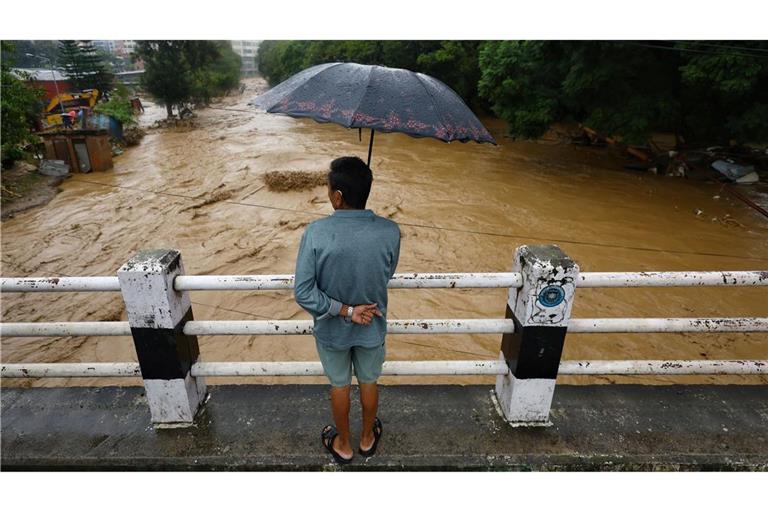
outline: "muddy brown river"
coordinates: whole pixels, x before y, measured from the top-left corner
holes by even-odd
[[[486,124],[501,145],[453,144],[395,134],[377,134],[373,160],[374,183],[368,207],[400,223],[403,236],[399,272],[509,272],[516,245],[557,243],[587,271],[768,270],[768,221],[727,194],[716,184],[622,171],[623,161],[606,150],[543,142],[519,142],[504,138],[501,122],[485,119]],[[324,190],[269,192],[262,178],[267,171],[323,171],[335,156],[367,154],[367,137],[359,143],[357,131],[253,111],[246,103],[266,86],[261,79],[249,79],[243,96],[229,97],[198,113],[198,128],[190,131],[151,130],[141,144],[116,157],[113,171],[74,175],[48,205],[21,213],[2,223],[2,276],[110,276],[139,249],[179,248],[188,274],[291,274],[304,225],[331,210]],[[682,288],[582,289],[577,292],[573,317],[663,317],[768,316],[768,294],[765,288]],[[725,333],[721,334],[568,334],[563,359],[768,359],[768,334]],[[27,293],[2,296],[2,320],[9,322],[126,320],[120,293]],[[507,291],[502,289],[391,290],[390,318],[464,318],[503,317]],[[2,362],[116,362],[137,360],[129,337],[32,338],[2,338]],[[307,319],[287,290],[266,292],[191,292],[196,320]],[[201,336],[201,358],[206,361],[317,361],[313,339],[306,336]],[[497,359],[501,335],[454,335],[392,335],[387,338],[388,360]],[[561,377],[561,382],[679,382],[768,383],[767,376],[646,377]],[[4,385],[40,386],[110,384],[140,384],[138,379],[6,379]],[[493,383],[494,377],[427,377],[383,377],[381,383]],[[209,379],[211,383],[325,383],[324,378]],[[141,121],[145,126],[164,116],[163,108],[149,106]]]

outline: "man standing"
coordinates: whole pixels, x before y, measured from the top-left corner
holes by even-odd
[[[297,257],[294,295],[298,304],[313,316],[316,345],[324,371],[331,384],[331,403],[335,425],[327,425],[321,432],[322,443],[338,463],[348,463],[353,459],[349,422],[351,376],[353,369],[359,385],[362,410],[362,427],[358,452],[365,457],[374,455],[383,430],[382,423],[376,415],[378,406],[377,383],[385,356],[387,285],[398,263],[400,244],[400,230],[395,222],[376,215],[365,207],[372,183],[372,171],[362,160],[356,157],[343,157],[332,161],[328,178],[328,194],[335,213],[306,226]]]

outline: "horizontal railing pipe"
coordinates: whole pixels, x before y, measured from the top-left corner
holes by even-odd
[[[40,363],[18,364],[2,364],[0,376],[4,378],[38,378],[101,377],[141,377],[141,371],[138,363],[129,363],[122,362],[118,363]]]
[[[574,361],[562,361],[559,370],[559,374],[564,375],[741,375],[768,374],[768,360],[606,360]]]
[[[98,277],[40,277],[18,278],[4,278],[0,279],[0,291],[5,292],[74,292],[95,291],[102,292],[106,291],[119,292],[120,288],[117,276],[102,276]]]
[[[522,284],[520,273],[506,273],[399,273],[394,275],[387,286],[392,289],[411,288],[497,288],[518,287]],[[283,275],[222,275],[200,276],[180,276],[176,278],[174,285],[175,289],[181,291],[212,290],[267,290],[290,289],[294,288],[294,275],[285,274]]]
[[[768,332],[768,318],[613,318],[571,319],[568,328],[570,333],[672,333],[695,332]],[[309,320],[248,320],[244,321],[224,320],[217,321],[205,320],[195,320],[184,323],[184,335],[308,335],[313,333],[313,322]],[[514,333],[514,321],[510,319],[405,319],[387,321],[387,334],[477,334]],[[35,337],[68,336],[128,336],[132,334],[128,322],[35,322],[31,323],[0,323],[0,336]]]
[[[580,274],[576,283],[578,288],[632,287],[742,286],[768,286],[768,271],[718,271],[696,272],[585,272]],[[389,288],[498,288],[521,287],[522,279],[520,272],[504,272],[500,273],[403,273],[395,274],[389,284]],[[276,275],[182,275],[175,278],[174,286],[177,291],[221,290],[272,290],[293,289],[295,277],[291,274]],[[0,278],[0,292],[51,292],[120,291],[117,277],[103,276],[99,277],[48,277]]]
[[[131,330],[128,322],[110,321],[100,322],[41,322],[19,323],[0,323],[0,336],[5,337],[47,337],[70,336],[131,336]]]
[[[589,360],[581,361],[573,360],[560,362],[558,375],[768,375],[768,360]],[[2,364],[0,375],[4,378],[114,377],[141,377],[139,363],[31,363],[27,364]],[[193,365],[191,374],[196,377],[320,376],[324,375],[321,362],[199,362]],[[509,371],[506,362],[498,360],[461,361],[385,361],[381,374],[390,376],[429,375],[504,375]]]
[[[694,332],[768,332],[768,318],[750,317],[735,318],[603,318],[587,319],[575,318],[570,320],[568,327],[568,332],[575,333],[671,333]]]
[[[577,288],[635,287],[681,287],[704,286],[768,286],[768,271],[705,271],[701,272],[687,271],[680,272],[585,272],[580,274],[576,284]]]

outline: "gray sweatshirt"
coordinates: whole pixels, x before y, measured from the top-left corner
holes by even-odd
[[[395,271],[399,259],[400,231],[397,223],[366,210],[336,210],[332,215],[308,224],[302,237],[296,263],[294,295],[297,303],[314,317],[314,334],[317,341],[330,348],[346,348],[354,346],[374,347],[384,343],[386,333],[387,285]],[[360,325],[353,323],[345,317],[346,312],[340,312],[342,303],[349,305],[376,303],[385,317],[374,316],[369,325]]]

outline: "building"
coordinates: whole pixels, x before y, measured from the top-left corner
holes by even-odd
[[[51,101],[57,95],[57,90],[62,93],[70,91],[71,86],[67,77],[58,70],[54,70],[42,68],[27,68],[25,69],[14,69],[12,74],[33,86],[44,90],[43,100],[47,103]]]
[[[135,51],[136,43],[134,40],[116,40],[111,42],[115,43],[113,53],[118,56],[127,57]]]
[[[248,40],[234,40],[230,42],[233,49],[241,58],[242,62],[241,73],[244,76],[253,76],[258,71],[256,63],[256,57],[258,54],[258,48],[261,42],[262,41]]]
[[[92,42],[95,47],[107,53],[111,54],[115,54],[116,46],[116,41],[112,40],[93,40]]]
[[[134,40],[123,40],[122,42],[123,48],[126,54],[128,55],[133,54],[136,48],[136,41]]]

